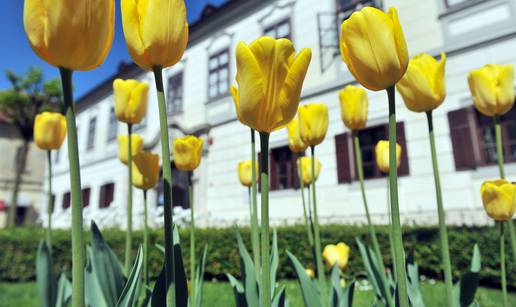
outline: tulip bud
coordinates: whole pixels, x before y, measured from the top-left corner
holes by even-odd
[[[153,188],[157,183],[159,179],[160,169],[159,159],[159,155],[151,153],[152,152],[141,151],[134,156],[132,162],[132,184],[136,187],[143,190],[147,190]]]
[[[323,250],[323,257],[328,267],[332,267],[336,264],[342,270],[346,268],[348,261],[350,249],[349,246],[342,242],[340,242],[336,245],[330,244],[325,246]]]
[[[115,113],[118,120],[130,124],[137,124],[142,120],[146,113],[148,92],[149,87],[147,83],[134,80],[128,80],[116,79],[113,83],[115,106]]]
[[[305,272],[310,278],[314,278],[315,277],[315,273],[313,269],[307,268],[306,267]]]
[[[128,142],[129,140],[128,135],[118,135],[118,159],[123,163],[127,165],[129,156],[128,151]],[[143,140],[141,136],[137,134],[131,134],[131,156],[133,157],[137,154],[143,150]]]
[[[365,7],[359,11],[355,12],[341,24],[340,46],[342,57],[348,68],[358,82],[368,89],[377,91],[386,89],[392,86],[402,78],[407,68],[409,60],[407,48],[403,31],[399,22],[396,9],[391,7],[387,13],[372,7]]]
[[[324,139],[328,128],[329,120],[328,109],[325,104],[319,104],[313,103],[301,106],[300,106],[298,110],[299,114],[299,120],[300,134],[302,141],[306,144],[310,146],[315,146],[320,144]]]
[[[64,0],[56,1],[24,0],[24,14],[23,19],[25,31],[31,47],[37,55],[52,66],[82,71],[94,69],[103,62],[111,47],[114,31],[115,6],[113,0]]]
[[[381,172],[385,173],[389,173],[389,141],[385,140],[380,140],[375,147],[376,161],[377,166]],[[397,168],[399,168],[402,150],[400,145],[396,143],[396,158]]]
[[[299,130],[299,120],[295,118],[287,125],[288,139],[288,144],[291,151],[295,153],[302,153],[306,151],[307,146],[301,139],[300,133]]]
[[[420,54],[410,60],[406,73],[396,86],[404,101],[408,109],[414,112],[428,112],[437,108],[444,100],[446,95],[445,80],[445,71],[446,55],[442,52],[440,63],[433,57],[427,54]]]
[[[365,128],[367,122],[368,112],[368,101],[367,92],[363,89],[357,86],[347,85],[343,90],[339,91],[339,96],[341,111],[341,116],[345,126],[352,130],[359,130]]]
[[[183,0],[157,0],[147,1],[121,0],[122,22],[124,34],[129,53],[136,64],[144,70],[149,70],[156,66],[164,68],[174,65],[180,60],[186,48],[188,40],[188,26],[186,18],[186,8]]]
[[[474,105],[479,112],[487,116],[499,116],[508,112],[514,104],[515,97],[514,90],[514,74],[512,65],[506,65],[488,64],[481,68],[470,72],[468,78],[468,82]]]
[[[313,182],[312,169],[312,157],[301,157],[297,159],[298,167],[302,170],[300,174],[303,177],[299,179],[301,179],[305,185],[309,185]],[[322,165],[318,159],[316,157],[315,162],[315,181],[318,178]]]
[[[238,174],[240,182],[243,186],[250,187],[252,183],[252,160],[245,160],[247,161],[242,161],[238,163]],[[256,174],[258,174],[258,164],[256,163],[255,162]]]
[[[232,89],[237,115],[242,123],[260,132],[269,133],[286,125],[293,119],[296,113],[303,83],[311,58],[311,49],[303,49],[296,57],[294,47],[291,41],[287,39],[275,39],[268,37],[262,37],[252,42],[249,46],[242,42],[237,45],[236,52],[237,77],[238,89]]]
[[[508,221],[512,219],[516,210],[516,184],[507,181],[502,179],[491,181],[484,181],[481,186],[481,195],[484,208],[488,216],[497,221]]]
[[[48,112],[44,112],[35,116],[35,120],[34,127],[34,140],[36,144],[40,149],[47,150],[56,150],[60,148],[63,142],[66,135],[66,120],[64,116],[59,113]]]
[[[202,149],[203,142],[202,139],[194,136],[189,135],[182,138],[176,138],[173,143],[173,157],[174,163],[177,169],[184,171],[192,171],[196,169],[199,165],[201,161]]]

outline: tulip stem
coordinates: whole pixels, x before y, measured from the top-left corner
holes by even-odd
[[[383,285],[384,285],[386,295],[385,299],[387,303],[387,306],[392,306],[394,307],[394,303],[392,299],[389,284],[388,285],[382,254],[379,245],[376,233],[371,219],[366,196],[365,189],[362,161],[360,143],[358,134],[360,133],[356,130],[354,130],[353,135],[357,168],[359,178],[362,197],[367,220],[368,224],[369,235],[372,242],[373,246],[380,268],[380,273]]]
[[[260,288],[261,292],[261,307],[271,307],[270,266],[269,260],[270,258],[269,246],[270,242],[269,241],[270,234],[269,233],[269,182],[268,178],[269,174],[268,164],[269,146],[269,133],[260,132],[261,160],[260,166],[261,168],[261,255],[262,265],[261,278],[262,282]]]
[[[51,253],[52,247],[52,216],[53,208],[52,185],[52,167],[51,154],[51,150],[47,150],[48,172],[48,192],[47,215],[47,224],[46,239],[48,248]]]
[[[175,278],[173,230],[172,201],[171,186],[172,188],[172,175],[170,155],[167,114],[162,75],[162,68],[156,65],[153,69],[157,91],[160,125],[161,144],[163,164],[162,163],[163,173],[164,212],[164,216],[165,265],[165,274],[166,284],[170,286],[169,290],[171,293],[169,297],[167,290],[167,305],[174,306],[176,305],[175,285],[174,277]]]
[[[148,288],[150,284],[149,274],[148,257],[149,236],[148,223],[148,215],[147,194],[147,190],[143,190],[144,208],[144,234],[143,238],[144,260],[144,283]]]
[[[302,202],[305,225],[307,230],[307,235],[311,249],[313,250],[314,246],[314,240],[313,235],[310,224],[308,218],[306,206],[306,202],[304,190],[305,190],[303,172],[301,163],[298,163],[301,160],[297,159],[299,176],[300,183],[300,187]]]
[[[251,236],[253,252],[254,263],[257,282],[260,280],[260,235],[258,229],[258,219],[257,196],[257,191],[256,156],[256,150],[255,133],[254,129],[250,129],[251,133],[251,149],[252,173],[251,196]]]
[[[500,260],[501,280],[501,284],[503,296],[504,307],[508,307],[509,305],[507,291],[506,271],[505,262],[505,247],[504,228],[504,224],[505,224],[503,221],[499,222],[500,228],[500,235],[499,239],[500,249]]]
[[[394,248],[397,286],[399,299],[399,307],[408,307],[409,305],[408,299],[407,280],[405,268],[405,258],[402,235],[398,197],[397,173],[396,144],[396,124],[395,86],[387,88],[389,107],[389,170],[391,210],[392,228],[392,232]]]
[[[501,126],[500,117],[497,115],[493,117],[494,121],[495,130],[495,134],[498,162],[499,171],[501,179],[505,179],[504,162],[504,157],[502,143]],[[506,221],[507,226],[509,230],[509,235],[510,235],[512,251],[513,261],[516,265],[516,235],[513,222],[511,218],[511,220]]]
[[[191,170],[188,174],[188,191],[190,210],[190,217],[191,221],[190,228],[190,271],[191,293],[191,297],[190,301],[193,307],[195,304],[195,247],[195,216],[194,212],[193,191],[192,173]]]
[[[449,250],[448,237],[445,219],[445,214],[443,206],[442,192],[441,187],[438,163],[436,149],[433,121],[432,111],[426,112],[428,124],[433,170],[436,193],[439,224],[439,232],[441,248],[442,265],[443,267],[446,290],[447,306],[454,306],[453,287],[453,278],[451,270],[451,264]]]
[[[317,268],[318,278],[321,294],[321,306],[325,306],[328,302],[327,298],[326,287],[325,273],[322,259],[321,242],[317,206],[315,168],[315,146],[310,146],[311,152],[311,163],[312,181],[311,186],[312,190],[313,208],[314,227],[315,251]]]
[[[394,274],[395,276],[396,274],[396,267],[394,259],[395,259],[394,246],[393,242],[392,229],[392,223],[390,201],[390,184],[389,177],[386,177],[387,201],[388,222],[389,230],[389,235],[390,253],[392,261],[392,266]]]
[[[83,307],[85,303],[84,298],[84,266],[85,262],[84,253],[83,220],[83,214],[81,185],[80,170],[75,113],[73,102],[72,71],[65,68],[60,68],[60,72],[64,99],[64,105],[66,114],[67,140],[70,176],[70,182],[72,213],[72,219],[71,223],[72,231],[72,306],[77,307]]]
[[[128,169],[128,183],[127,206],[126,210],[127,218],[127,226],[125,248],[125,272],[128,277],[131,267],[132,232],[132,194],[133,190],[132,183],[132,124],[128,122],[127,126],[128,132],[128,161],[127,165]]]

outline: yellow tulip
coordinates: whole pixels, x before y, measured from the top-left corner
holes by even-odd
[[[48,112],[44,112],[35,116],[35,120],[34,127],[34,140],[36,144],[40,149],[47,150],[56,150],[60,148],[63,142],[66,135],[66,119],[63,115],[59,113]]]
[[[301,169],[303,178],[299,178],[302,179],[304,184],[307,185],[311,184],[313,182],[312,169],[312,158],[310,157],[300,157],[297,161],[299,169],[300,167]],[[318,176],[319,176],[322,165],[318,159],[316,157],[315,162],[315,179],[317,180]]]
[[[305,272],[310,278],[314,278],[315,274],[314,270],[309,268],[307,268],[306,267]]]
[[[337,243],[336,245],[332,244],[326,245],[323,250],[323,257],[328,267],[332,267],[336,264],[342,270],[346,268],[348,261],[350,250],[349,246],[342,242]]]
[[[116,116],[119,121],[131,124],[136,124],[140,122],[146,114],[147,106],[148,91],[149,87],[147,83],[134,80],[128,80],[116,79],[113,83],[115,106],[115,112]]]
[[[343,90],[339,91],[339,96],[341,113],[341,117],[346,127],[347,127],[351,130],[359,130],[365,128],[367,122],[368,114],[368,101],[367,92],[363,89],[357,86],[347,85]]]
[[[433,57],[427,54],[421,54],[416,56],[410,60],[406,73],[401,80],[399,80],[396,86],[404,101],[408,109],[414,112],[427,112],[437,108],[444,100],[446,95],[445,78],[445,73],[446,55],[442,52],[440,63]]]
[[[131,56],[135,63],[143,69],[149,70],[155,67],[165,68],[176,64],[181,58],[186,48],[188,39],[188,26],[186,18],[186,8],[183,0],[121,0],[122,21],[123,29],[127,47]]]
[[[302,141],[306,144],[310,146],[315,146],[321,143],[324,139],[328,128],[329,120],[328,109],[325,104],[318,104],[314,103],[305,105],[299,107],[299,126],[300,134]]]
[[[265,132],[269,133],[288,124],[296,114],[303,82],[311,59],[311,49],[303,49],[296,57],[294,47],[291,41],[287,39],[275,39],[268,37],[262,37],[252,42],[249,46],[242,42],[238,43],[236,50],[237,77],[238,89],[232,88],[238,118],[244,124],[260,132]]]
[[[128,135],[118,135],[118,159],[123,163],[127,165],[129,156],[128,151],[128,143],[129,139]],[[137,134],[131,134],[131,151],[132,149],[131,156],[133,157],[143,150],[143,140],[141,136]]]
[[[507,221],[512,219],[516,210],[516,184],[507,181],[502,179],[491,181],[484,181],[481,187],[481,196],[484,208],[489,217],[498,221]]]
[[[157,183],[159,179],[160,169],[159,159],[159,155],[151,153],[152,152],[141,151],[134,156],[132,162],[133,171],[132,172],[132,184],[136,187],[143,190],[147,190],[153,188]]]
[[[250,187],[252,183],[252,160],[245,160],[247,161],[242,161],[238,163],[238,174],[241,184],[247,187]],[[256,170],[256,174],[258,174],[258,163],[256,163],[255,166]]]
[[[291,151],[296,153],[305,152],[307,146],[301,139],[300,133],[299,130],[299,120],[295,118],[287,125],[288,139],[288,144]]]
[[[375,148],[376,162],[377,166],[382,172],[387,173],[389,172],[389,141],[385,140],[381,140],[376,144]],[[396,157],[397,169],[399,166],[401,157],[402,149],[400,145],[396,143]]]
[[[481,68],[470,72],[468,78],[468,82],[474,105],[479,112],[487,116],[503,115],[511,109],[514,103],[515,96],[514,89],[514,74],[512,65],[506,65],[488,64]]]
[[[26,34],[31,47],[37,55],[52,66],[65,68],[73,70],[90,70],[100,65],[104,60],[110,49],[113,40],[115,11],[114,0],[25,0],[23,21]]]
[[[394,85],[403,77],[407,68],[409,60],[405,38],[398,17],[396,9],[391,7],[387,14],[373,7],[366,7],[358,11],[353,13],[350,18],[344,21],[341,26],[340,46],[342,57],[348,68],[358,82],[368,89],[377,91],[382,90]]]
[[[176,168],[183,171],[192,171],[196,169],[199,165],[201,161],[202,149],[203,143],[202,139],[194,136],[189,135],[182,138],[176,138],[173,143],[173,158]]]

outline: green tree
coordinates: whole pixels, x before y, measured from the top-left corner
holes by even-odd
[[[25,75],[19,75],[9,70],[6,72],[6,76],[11,84],[11,88],[6,90],[0,91],[0,112],[7,120],[8,124],[13,125],[18,133],[17,137],[23,141],[17,152],[20,154],[15,157],[14,164],[17,170],[9,207],[7,224],[10,228],[15,225],[16,209],[19,189],[22,179],[23,171],[26,166],[26,161],[30,143],[33,139],[33,129],[35,117],[38,113],[45,111],[55,111],[61,109],[61,101],[62,93],[59,79],[55,79],[44,81],[41,69],[37,68],[30,68]]]

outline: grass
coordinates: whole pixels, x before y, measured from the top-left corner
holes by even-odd
[[[6,307],[23,307],[39,306],[38,293],[36,283],[30,282],[28,283],[0,283],[0,293],[2,293],[2,301],[0,305]],[[205,282],[204,293],[203,306],[234,306],[234,300],[232,290],[228,282]],[[425,302],[427,306],[445,306],[444,293],[445,293],[444,284],[425,281],[421,283],[422,291]],[[493,289],[481,288],[477,292],[477,299],[481,306],[486,307],[496,307],[502,305],[502,300],[501,291]],[[285,280],[280,282],[286,285],[287,297],[290,306],[303,306],[303,302],[300,290],[296,281],[290,280]],[[354,306],[372,306],[374,297],[372,291],[368,290],[359,290],[355,292]],[[516,306],[516,293],[512,292],[509,299],[512,306]]]

